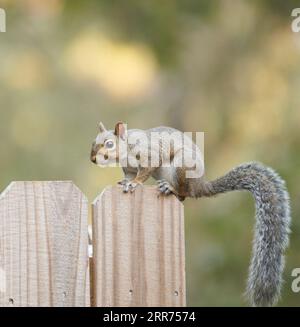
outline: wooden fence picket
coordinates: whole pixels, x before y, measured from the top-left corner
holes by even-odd
[[[147,186],[139,187],[134,193],[124,194],[120,186],[106,188],[96,199],[93,204],[93,241],[94,283],[93,291],[94,305],[99,306],[185,306],[186,302],[185,287],[184,223],[183,206],[174,196],[158,196],[158,192],[155,187]]]

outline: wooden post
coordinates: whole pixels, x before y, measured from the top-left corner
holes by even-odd
[[[88,220],[87,200],[80,190],[71,182],[12,182],[0,197],[0,306],[89,306],[90,300],[88,257],[88,236],[87,232]]]
[[[138,187],[134,193],[124,194],[120,186],[106,188],[96,199],[93,204],[94,287],[93,292],[95,306],[186,306],[185,269],[184,238],[184,221],[183,206],[175,196],[159,196],[156,187],[148,186]]]

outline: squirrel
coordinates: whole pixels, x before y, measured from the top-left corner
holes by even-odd
[[[202,197],[209,197],[230,191],[241,190],[246,190],[252,193],[256,204],[256,219],[251,264],[250,262],[246,295],[252,306],[270,306],[275,305],[279,298],[282,284],[282,275],[284,267],[284,252],[289,243],[290,223],[290,213],[289,196],[284,182],[274,170],[257,162],[244,163],[234,168],[223,176],[211,181],[206,181],[203,176],[204,172],[201,150],[192,140],[185,142],[185,150],[182,146],[177,149],[173,146],[167,146],[167,135],[175,132],[177,140],[187,140],[183,133],[175,129],[163,126],[146,130],[127,129],[126,124],[118,122],[113,130],[107,130],[100,121],[99,128],[100,132],[93,143],[90,158],[92,162],[100,166],[107,166],[113,163],[117,163],[122,167],[124,174],[124,179],[118,183],[122,185],[124,193],[134,191],[138,185],[143,184],[150,176],[157,180],[159,192],[164,195],[174,194],[181,202],[187,197],[197,198]],[[198,167],[192,166],[197,173],[192,177],[186,177],[192,167],[186,167],[185,163],[179,165],[183,153],[189,159],[194,158],[199,163]],[[151,134],[158,135],[158,146],[155,151],[151,151]],[[156,165],[150,165],[148,161],[156,158]],[[134,142],[128,142],[133,135]],[[169,165],[163,164],[169,160]]]

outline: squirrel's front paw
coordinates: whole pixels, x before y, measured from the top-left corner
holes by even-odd
[[[129,181],[129,179],[126,179],[126,178],[118,182],[118,184],[123,186],[127,184]]]
[[[128,181],[126,182],[122,185],[123,187],[123,191],[124,193],[133,192],[139,184],[139,183],[132,181]]]

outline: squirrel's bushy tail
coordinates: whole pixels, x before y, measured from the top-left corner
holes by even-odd
[[[275,171],[258,163],[253,162],[240,165],[229,172],[225,175],[213,181],[207,182],[202,196],[210,196],[234,190],[249,190],[253,195],[256,202],[256,221],[251,263],[249,271],[248,284],[246,293],[250,301],[253,306],[270,306],[276,303],[279,297],[282,283],[282,274],[284,267],[284,253],[289,241],[290,210],[289,205],[289,196],[284,182]]]

